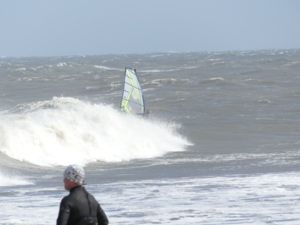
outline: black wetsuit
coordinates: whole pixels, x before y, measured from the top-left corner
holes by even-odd
[[[59,214],[57,220],[57,225],[107,225],[108,221],[107,217],[102,209],[100,205],[97,201],[92,195],[87,192],[83,186],[79,186],[70,190],[70,194],[62,199],[60,206]]]

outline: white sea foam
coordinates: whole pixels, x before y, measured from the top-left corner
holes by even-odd
[[[275,174],[244,176],[196,178],[194,179],[185,178],[175,179],[169,179],[161,181],[155,180],[131,182],[124,182],[95,187],[94,192],[102,188],[109,190],[109,195],[104,195],[100,193],[95,195],[105,203],[106,208],[110,210],[111,222],[115,224],[170,224],[174,225],[189,224],[231,224],[285,224],[294,225],[299,224],[300,220],[299,214],[300,210],[295,207],[300,196],[299,186],[300,178],[299,173],[285,173],[281,174]]]
[[[56,65],[58,67],[62,67],[67,66],[67,63],[63,62],[61,62]]]
[[[165,84],[172,84],[181,83],[186,84],[192,82],[188,79],[184,79],[168,78],[161,78],[157,79],[154,79],[144,84],[149,85],[154,85],[161,86]]]
[[[182,178],[159,180],[161,179],[134,181],[127,181],[104,184],[87,185],[87,189],[91,191],[100,202],[108,216],[111,224],[124,225],[139,224],[143,225],[158,224],[170,224],[174,225],[193,224],[219,225],[246,224],[252,225],[273,224],[298,225],[300,221],[300,208],[295,206],[299,203],[300,193],[300,173],[282,173],[277,174],[208,177],[198,178]],[[26,224],[36,225],[40,224],[51,225],[57,216],[59,203],[59,196],[63,196],[62,188],[37,188],[33,187],[29,189],[13,189],[17,193],[13,196],[2,196],[0,200],[1,204],[5,202],[5,206],[1,211],[1,224]],[[34,216],[38,214],[43,216]]]
[[[183,67],[179,67],[167,69],[142,69],[137,72],[146,73],[158,73],[173,72],[183,70],[195,69],[199,67],[197,66],[181,66]]]
[[[33,184],[32,183],[32,182],[26,180],[26,179],[16,176],[14,176],[7,174],[0,173],[0,187],[7,186],[25,185]]]
[[[151,81],[151,84],[159,85],[166,84],[173,84],[177,82],[177,79],[173,78],[166,78],[162,79],[155,79]]]
[[[141,70],[138,72],[149,73],[155,73],[170,72],[177,71],[180,69],[144,69],[146,70]]]
[[[222,77],[213,77],[208,80],[212,81],[222,81],[226,80]]]
[[[206,156],[204,155],[200,157],[193,157],[173,158],[163,159],[157,160],[151,164],[154,165],[159,165],[163,164],[164,165],[180,163],[182,164],[187,163],[201,163],[205,162],[210,163],[233,162],[240,162],[248,160],[256,160],[251,165],[261,166],[266,165],[271,166],[269,165],[275,166],[273,165],[280,166],[288,165],[290,166],[295,165],[295,166],[299,164],[298,159],[300,156],[300,150],[294,150],[292,151],[281,152],[275,153],[244,153],[222,154],[215,154]]]
[[[24,67],[19,67],[21,68],[16,68],[15,71],[24,71],[28,70]]]
[[[94,68],[96,68],[101,70],[105,70],[110,71],[108,70],[117,71],[124,71],[124,69],[122,69],[110,67],[99,65],[94,65]]]
[[[163,122],[155,121],[122,113],[110,106],[99,104],[93,104],[85,102],[72,98],[55,98],[49,101],[43,101],[20,107],[20,112],[11,114],[3,113],[0,116],[0,151],[12,158],[23,161],[42,166],[65,165],[72,163],[85,164],[96,161],[115,162],[125,161],[135,159],[157,157],[169,152],[180,151],[184,151],[186,146],[190,144],[187,140],[178,134],[174,125]]]
[[[99,90],[100,89],[99,86],[86,86],[85,89],[88,90]]]

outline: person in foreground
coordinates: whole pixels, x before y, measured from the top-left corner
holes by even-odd
[[[60,204],[60,208],[57,220],[57,225],[106,225],[109,223],[106,215],[100,205],[97,201],[83,186],[85,183],[85,173],[82,167],[75,165],[70,165],[65,169],[64,174],[64,186],[70,193],[62,199]]]

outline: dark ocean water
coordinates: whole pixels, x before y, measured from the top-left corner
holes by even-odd
[[[66,193],[62,186],[62,173],[64,166],[73,163],[84,165],[87,172],[88,189],[96,195],[113,224],[300,224],[300,212],[295,206],[300,202],[300,115],[300,50],[269,50],[265,51],[150,54],[144,55],[115,55],[36,58],[0,58],[0,121],[0,203],[3,207],[0,224],[54,224],[57,216],[59,201]],[[136,67],[147,106],[151,115],[146,118],[126,115],[118,111],[123,88],[124,70],[126,66]]]

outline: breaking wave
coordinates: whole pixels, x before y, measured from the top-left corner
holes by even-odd
[[[84,165],[91,162],[101,161],[108,162],[116,162],[147,158],[159,157],[169,152],[184,151],[190,143],[178,133],[176,124],[172,124],[122,113],[108,105],[85,102],[74,98],[54,97],[53,100],[37,102],[25,105],[20,105],[14,111],[4,112],[0,113],[0,152],[1,152],[14,159],[27,162],[41,166],[45,166],[66,165],[72,163]]]
[[[23,185],[27,185],[32,184],[32,183],[24,179],[19,177],[13,176],[6,174],[5,175],[1,173],[0,174],[0,187],[4,186],[8,186]]]

